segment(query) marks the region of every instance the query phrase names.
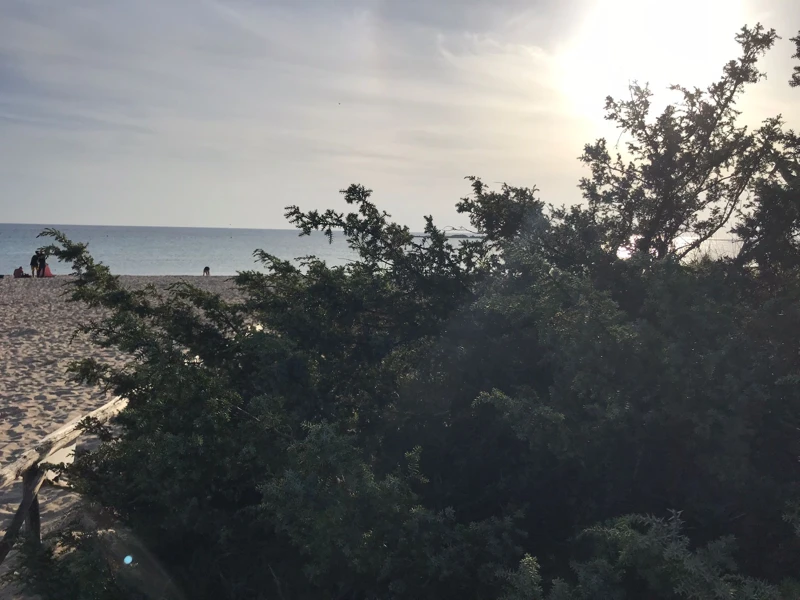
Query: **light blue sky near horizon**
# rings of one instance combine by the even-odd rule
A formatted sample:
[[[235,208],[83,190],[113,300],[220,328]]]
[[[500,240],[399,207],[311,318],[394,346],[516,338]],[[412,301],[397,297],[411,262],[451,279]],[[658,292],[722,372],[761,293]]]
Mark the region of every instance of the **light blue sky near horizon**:
[[[601,118],[604,96],[622,93],[629,79],[649,80],[658,93],[671,83],[708,84],[736,51],[732,38],[739,26],[760,21],[784,37],[762,65],[770,77],[745,97],[745,119],[754,122],[778,113],[800,129],[800,92],[785,85],[791,70],[789,38],[800,30],[800,3],[789,0],[423,0],[121,0],[0,0],[0,222],[220,227],[285,228],[284,206],[295,203],[307,209],[344,206],[337,191],[356,181],[375,190],[375,199],[399,221],[419,230],[423,215],[432,214],[440,226],[465,224],[452,207],[468,190],[464,175],[540,188],[543,200],[557,204],[580,201],[576,183],[584,171],[576,159],[584,143],[611,132]]]

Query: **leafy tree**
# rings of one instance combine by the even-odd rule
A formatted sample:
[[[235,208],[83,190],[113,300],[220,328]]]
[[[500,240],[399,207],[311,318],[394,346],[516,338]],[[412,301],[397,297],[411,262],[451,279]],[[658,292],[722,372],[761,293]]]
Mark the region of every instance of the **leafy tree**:
[[[767,123],[758,131],[752,133],[737,123],[736,102],[747,85],[757,83],[764,75],[757,68],[758,59],[773,45],[777,37],[775,30],[766,30],[759,25],[751,29],[743,28],[736,38],[743,51],[739,59],[728,63],[721,79],[704,90],[673,85],[671,89],[680,95],[681,101],[671,105],[654,120],[649,120],[651,91],[636,84],[631,87],[631,100],[606,99],[606,118],[614,122],[630,139],[626,146],[628,161],[619,152],[613,158],[604,139],[587,146],[581,159],[591,170],[591,177],[582,179],[580,186],[591,210],[604,225],[609,235],[608,243],[613,250],[627,246],[634,238],[636,249],[663,258],[669,254],[685,257],[726,226],[735,214],[755,176],[760,173],[779,124],[777,119]],[[688,238],[686,244],[677,244],[682,238]]]
[[[453,244],[429,218],[421,241],[378,209],[366,188],[354,185],[343,192],[351,212],[286,210],[301,233],[342,231],[360,259],[336,268],[309,256],[299,266],[257,250],[263,269],[236,276],[240,300],[227,301],[186,284],[130,290],[80,244],[51,229],[42,234],[55,239],[48,251],[73,265],[72,299],[105,309],[105,317],[82,326],[96,344],[120,350],[130,361],[118,369],[87,358],[71,367],[76,380],[102,385],[131,400],[118,420],[119,432],[102,431],[105,443],[67,469],[77,488],[127,526],[161,563],[187,598],[422,599],[794,598],[800,547],[797,531],[800,497],[800,360],[800,281],[798,267],[798,142],[778,117],[752,132],[737,123],[736,101],[746,86],[761,79],[756,60],[774,44],[776,33],[758,26],[740,31],[741,57],[725,66],[721,79],[704,91],[675,87],[681,101],[652,118],[649,91],[634,84],[630,101],[607,100],[608,115],[629,138],[625,153],[613,157],[604,139],[586,147],[582,158],[592,174],[580,183],[587,205],[567,209],[544,205],[534,189],[504,186],[497,192],[471,177],[471,194],[456,205],[482,237]],[[58,597],[107,597],[91,590],[128,590],[124,569],[83,569],[93,536],[61,558],[37,555],[41,563],[62,565],[41,582],[77,577],[81,582]],[[738,257],[698,257],[703,242],[728,226],[744,240]],[[617,251],[627,245],[633,252],[626,260]]]
[[[773,152],[772,160],[774,165],[771,171],[760,176],[756,181],[754,198],[747,203],[740,222],[733,230],[744,243],[737,259],[740,264],[753,264],[764,276],[775,272],[800,268],[800,138],[792,131],[785,132],[781,131],[778,138],[779,148]]]

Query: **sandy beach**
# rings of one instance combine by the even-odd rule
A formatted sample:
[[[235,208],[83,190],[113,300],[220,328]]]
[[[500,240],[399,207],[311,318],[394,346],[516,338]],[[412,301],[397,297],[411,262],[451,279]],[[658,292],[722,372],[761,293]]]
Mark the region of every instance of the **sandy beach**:
[[[48,433],[106,403],[110,399],[99,390],[68,381],[66,369],[71,360],[81,357],[92,356],[111,362],[121,360],[112,350],[102,350],[80,338],[72,339],[76,327],[82,320],[100,314],[80,304],[67,302],[63,295],[69,278],[63,276],[50,279],[14,279],[7,276],[0,281],[0,465],[7,465]],[[138,287],[151,283],[161,286],[180,280],[189,281],[204,289],[220,293],[229,299],[235,295],[234,286],[228,277],[144,277],[122,276],[125,286]],[[62,489],[44,486],[41,493],[43,531],[47,530],[74,505],[75,499],[71,493]],[[19,483],[0,489],[0,531],[4,532],[21,499],[21,487]]]

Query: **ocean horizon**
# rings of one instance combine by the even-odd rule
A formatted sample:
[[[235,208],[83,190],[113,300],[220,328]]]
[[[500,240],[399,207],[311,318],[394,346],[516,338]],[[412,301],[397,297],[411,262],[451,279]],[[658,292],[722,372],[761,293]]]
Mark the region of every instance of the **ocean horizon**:
[[[299,258],[314,255],[332,266],[345,264],[356,258],[341,232],[334,232],[332,244],[323,233],[314,232],[309,236],[300,236],[297,229],[260,229],[193,227],[117,226],[38,224],[0,224],[0,274],[9,275],[19,266],[29,273],[30,258],[36,249],[51,243],[51,238],[36,238],[46,228],[58,229],[74,241],[87,243],[91,256],[107,265],[116,275],[201,275],[204,267],[209,266],[212,275],[233,276],[236,272],[262,268],[252,255],[255,250],[261,249],[282,259],[297,263]],[[71,272],[70,266],[51,258],[48,263],[54,275],[65,275]]]
[[[204,267],[208,266],[212,275],[232,276],[241,271],[264,269],[252,254],[259,249],[296,264],[304,257],[315,256],[331,266],[341,266],[358,258],[348,246],[343,232],[334,231],[332,244],[322,232],[313,232],[308,236],[301,236],[297,229],[263,229],[190,227],[9,224],[0,223],[0,274],[8,276],[19,266],[29,273],[30,258],[36,249],[51,243],[51,238],[36,238],[46,228],[58,229],[74,241],[87,243],[91,255],[108,266],[115,275],[159,276],[181,276],[202,275]],[[711,239],[701,247],[703,252],[715,257],[734,254],[741,243],[726,239]],[[71,273],[71,267],[52,258],[48,263],[55,276]],[[463,235],[462,230],[451,233]]]

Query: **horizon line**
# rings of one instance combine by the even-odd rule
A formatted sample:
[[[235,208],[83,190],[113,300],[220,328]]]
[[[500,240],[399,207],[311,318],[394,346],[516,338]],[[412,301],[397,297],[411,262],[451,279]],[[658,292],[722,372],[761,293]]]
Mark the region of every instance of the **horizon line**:
[[[301,232],[301,230],[296,228],[267,228],[228,226],[185,226],[163,225],[123,225],[93,224],[64,223],[56,224],[28,223],[16,222],[0,222],[0,226],[21,226],[51,228],[56,229],[60,227],[96,227],[119,228],[142,228],[165,229],[209,229],[232,230],[257,231],[294,231]],[[334,230],[332,231],[339,232],[344,230]]]

